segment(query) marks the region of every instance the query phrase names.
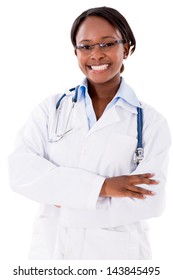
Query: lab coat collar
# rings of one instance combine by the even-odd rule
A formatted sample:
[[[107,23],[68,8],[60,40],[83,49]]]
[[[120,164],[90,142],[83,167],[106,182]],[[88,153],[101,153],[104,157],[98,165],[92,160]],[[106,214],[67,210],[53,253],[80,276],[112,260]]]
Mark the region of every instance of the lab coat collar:
[[[140,103],[137,98],[134,92],[131,88],[131,87],[126,84],[123,78],[121,78],[121,83],[118,91],[115,97],[115,104],[109,108],[91,128],[88,132],[88,127],[86,117],[86,113],[83,120],[84,121],[85,120],[86,125],[87,129],[86,130],[88,135],[92,134],[92,133],[110,125],[120,122],[124,116],[120,115],[119,111],[115,110],[116,106],[121,107],[130,112],[130,113],[137,114],[137,107],[141,107]],[[84,79],[80,86],[79,85],[78,99],[77,106],[80,112],[77,119],[81,120],[83,113],[82,115],[83,110],[81,110],[80,111],[81,105],[83,109],[84,103],[85,102],[79,102],[81,101],[85,98],[85,94],[87,94],[87,90],[88,86],[87,83],[87,79]]]
[[[115,102],[114,102],[116,106],[120,106],[129,111],[136,114],[137,110],[136,111],[136,107],[140,107],[141,109],[141,105],[134,91],[125,81],[123,77],[121,77],[121,81],[120,86],[115,97],[114,98]],[[85,96],[88,86],[87,78],[85,78],[82,82],[79,88],[79,99]]]
[[[134,106],[135,107],[141,107],[141,105],[133,89],[125,82],[124,78],[121,77],[121,82],[120,86],[116,95],[116,98],[121,99],[130,105]]]
[[[75,124],[78,124],[80,127],[82,122],[82,127],[83,131],[85,131],[88,136],[97,131],[113,124],[120,122],[122,119],[117,111],[116,111],[114,106],[105,112],[89,130],[88,129],[88,122],[87,117],[85,112],[84,107],[85,106],[83,102],[77,102],[76,105],[76,113]]]

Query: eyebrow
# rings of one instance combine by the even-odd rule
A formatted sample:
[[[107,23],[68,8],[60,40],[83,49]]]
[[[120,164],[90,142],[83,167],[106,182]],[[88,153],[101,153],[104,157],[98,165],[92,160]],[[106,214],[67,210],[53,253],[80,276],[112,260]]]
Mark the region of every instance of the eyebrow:
[[[116,38],[112,36],[104,36],[100,39],[112,39],[116,40]],[[81,39],[83,40],[79,41],[79,43],[84,42],[92,42],[92,40],[86,39]]]

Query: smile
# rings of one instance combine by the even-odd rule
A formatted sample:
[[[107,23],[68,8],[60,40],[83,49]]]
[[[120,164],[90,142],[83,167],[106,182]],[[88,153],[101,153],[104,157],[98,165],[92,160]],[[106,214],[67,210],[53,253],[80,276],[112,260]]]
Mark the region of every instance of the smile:
[[[102,65],[92,65],[90,66],[92,70],[97,71],[102,71],[107,69],[109,65],[110,64],[104,64]]]

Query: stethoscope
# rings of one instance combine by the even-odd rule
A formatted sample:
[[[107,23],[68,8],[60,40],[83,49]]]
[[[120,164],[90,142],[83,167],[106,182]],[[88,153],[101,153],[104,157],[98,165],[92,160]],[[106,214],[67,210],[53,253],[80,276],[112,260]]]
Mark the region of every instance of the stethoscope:
[[[72,130],[71,128],[70,130],[69,124],[71,117],[73,109],[78,100],[78,92],[79,86],[77,86],[77,87],[69,89],[69,92],[71,92],[75,91],[74,96],[71,101],[71,105],[69,110],[66,115],[66,121],[62,131],[60,133],[58,128],[59,120],[62,108],[62,102],[65,97],[67,97],[67,93],[64,93],[57,102],[56,105],[57,116],[56,121],[55,130],[53,138],[52,139],[51,138],[52,142],[56,142],[63,138],[66,134]],[[137,165],[141,162],[144,157],[143,141],[142,137],[143,125],[143,111],[141,107],[137,107],[137,146],[134,155],[134,163]]]

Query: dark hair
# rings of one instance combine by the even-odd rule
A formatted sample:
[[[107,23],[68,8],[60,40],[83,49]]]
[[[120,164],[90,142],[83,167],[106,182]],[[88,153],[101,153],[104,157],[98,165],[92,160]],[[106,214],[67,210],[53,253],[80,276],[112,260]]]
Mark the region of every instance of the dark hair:
[[[135,51],[136,45],[136,41],[132,31],[127,21],[122,14],[121,14],[116,10],[112,8],[103,6],[105,7],[102,7],[92,8],[85,11],[75,19],[71,29],[71,40],[74,47],[76,46],[76,35],[79,28],[81,24],[87,17],[92,16],[96,16],[104,18],[116,28],[119,30],[124,40],[130,44],[130,50],[131,54]]]

